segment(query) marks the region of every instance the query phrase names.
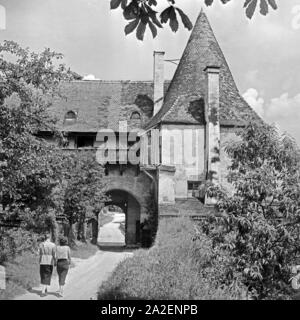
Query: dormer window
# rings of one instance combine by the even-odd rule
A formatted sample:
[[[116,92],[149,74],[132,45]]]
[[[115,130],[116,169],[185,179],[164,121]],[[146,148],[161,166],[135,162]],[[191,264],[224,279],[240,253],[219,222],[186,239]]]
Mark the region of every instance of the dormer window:
[[[140,113],[139,113],[135,111],[135,113],[134,111],[131,115],[130,120],[141,120],[141,116]]]
[[[73,111],[69,111],[65,114],[64,123],[66,125],[70,125],[75,123],[77,119],[77,116],[75,112]]]

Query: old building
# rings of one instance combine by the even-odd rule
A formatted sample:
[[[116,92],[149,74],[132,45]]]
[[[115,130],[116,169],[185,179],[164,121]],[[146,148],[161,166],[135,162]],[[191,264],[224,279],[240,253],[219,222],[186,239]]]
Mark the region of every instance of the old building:
[[[77,81],[62,84],[62,91],[67,99],[56,100],[50,110],[59,120],[58,124],[60,129],[68,134],[68,149],[98,148],[104,145],[112,152],[105,163],[107,192],[111,197],[111,203],[121,206],[127,215],[126,228],[126,244],[140,243],[141,226],[149,217],[149,208],[154,205],[155,214],[162,216],[177,215],[181,213],[194,215],[203,214],[204,205],[214,205],[214,199],[206,198],[199,192],[199,187],[207,180],[226,185],[226,171],[229,161],[224,151],[225,144],[235,137],[235,130],[244,126],[247,121],[259,118],[240,95],[227,63],[203,10],[197,20],[172,81],[164,81],[164,52],[154,52],[154,81]],[[139,128],[138,140],[124,143],[120,137],[128,132],[120,125],[120,121],[125,121],[130,129]],[[109,146],[107,140],[101,140],[97,134],[104,129],[114,130],[116,137],[116,145]],[[136,154],[140,156],[137,164],[128,161],[128,151],[136,142],[140,147]]]

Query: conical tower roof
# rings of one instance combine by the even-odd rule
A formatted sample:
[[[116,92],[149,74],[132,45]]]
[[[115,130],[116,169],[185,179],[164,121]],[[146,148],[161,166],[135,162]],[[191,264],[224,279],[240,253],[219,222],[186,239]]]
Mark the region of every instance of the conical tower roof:
[[[197,123],[197,120],[188,112],[188,106],[191,101],[204,97],[207,89],[206,76],[204,69],[208,66],[220,66],[220,119],[221,125],[229,124],[238,125],[254,118],[258,118],[257,115],[241,96],[234,81],[233,77],[206,15],[203,10],[201,10],[176,71],[164,99],[164,103],[161,109],[150,121],[147,127],[152,127],[160,122],[189,123]]]

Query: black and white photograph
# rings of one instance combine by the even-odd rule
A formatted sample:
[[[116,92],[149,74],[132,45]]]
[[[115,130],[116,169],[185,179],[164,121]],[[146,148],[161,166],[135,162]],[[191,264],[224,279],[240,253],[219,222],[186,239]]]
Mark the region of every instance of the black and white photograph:
[[[300,0],[0,0],[0,300],[86,300],[96,308],[98,317],[128,317],[169,315],[199,318],[202,300],[300,300]]]

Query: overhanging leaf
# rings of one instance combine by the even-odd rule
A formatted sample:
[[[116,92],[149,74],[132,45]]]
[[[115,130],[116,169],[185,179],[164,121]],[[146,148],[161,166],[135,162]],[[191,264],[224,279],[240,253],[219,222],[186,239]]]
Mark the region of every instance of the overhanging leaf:
[[[137,28],[136,35],[137,39],[143,41],[146,28],[146,24],[145,24],[141,22],[140,22]]]
[[[212,4],[214,0],[205,0],[205,4],[208,6],[212,5]]]
[[[157,12],[152,9],[151,7],[147,6],[147,8],[148,14],[153,23],[160,28],[162,28],[162,26],[158,19],[157,18]]]
[[[247,7],[251,2],[252,1],[254,0],[246,0],[244,4],[244,7]]]
[[[148,24],[150,29],[152,33],[153,38],[155,38],[157,35],[157,29],[154,24],[150,21],[148,21]]]
[[[183,24],[185,28],[188,28],[186,29],[191,30],[193,28],[193,24],[192,23],[188,17],[181,9],[177,8],[176,9],[179,13]]]
[[[275,0],[268,0],[269,5],[275,10],[279,7],[277,5],[275,1]]]
[[[173,32],[177,32],[178,28],[179,28],[179,24],[177,18],[175,19],[170,19],[170,20],[169,24],[171,29]]]
[[[171,6],[167,8],[163,11],[162,11],[160,15],[161,23],[165,23],[169,20],[170,16],[170,8],[172,8],[172,6]]]
[[[174,7],[172,5],[169,9],[169,25],[171,29],[173,32],[177,32],[178,28],[179,28],[179,24],[177,18],[176,12]]]
[[[257,4],[257,0],[251,0],[246,9],[246,16],[250,19],[252,18],[256,8]]]
[[[139,23],[140,19],[138,18],[134,20],[127,24],[124,30],[126,35],[127,35],[133,32],[137,27]]]
[[[126,20],[130,20],[134,19],[138,17],[140,12],[140,8],[138,6],[136,2],[131,2],[128,6],[127,5],[123,11],[123,15]]]
[[[267,0],[260,0],[260,13],[263,15],[267,15],[269,10],[268,5],[266,1]]]
[[[111,0],[110,3],[110,7],[111,9],[115,9],[119,7],[122,1],[123,0]]]
[[[127,5],[127,0],[122,0],[121,4],[121,8],[124,10]]]

